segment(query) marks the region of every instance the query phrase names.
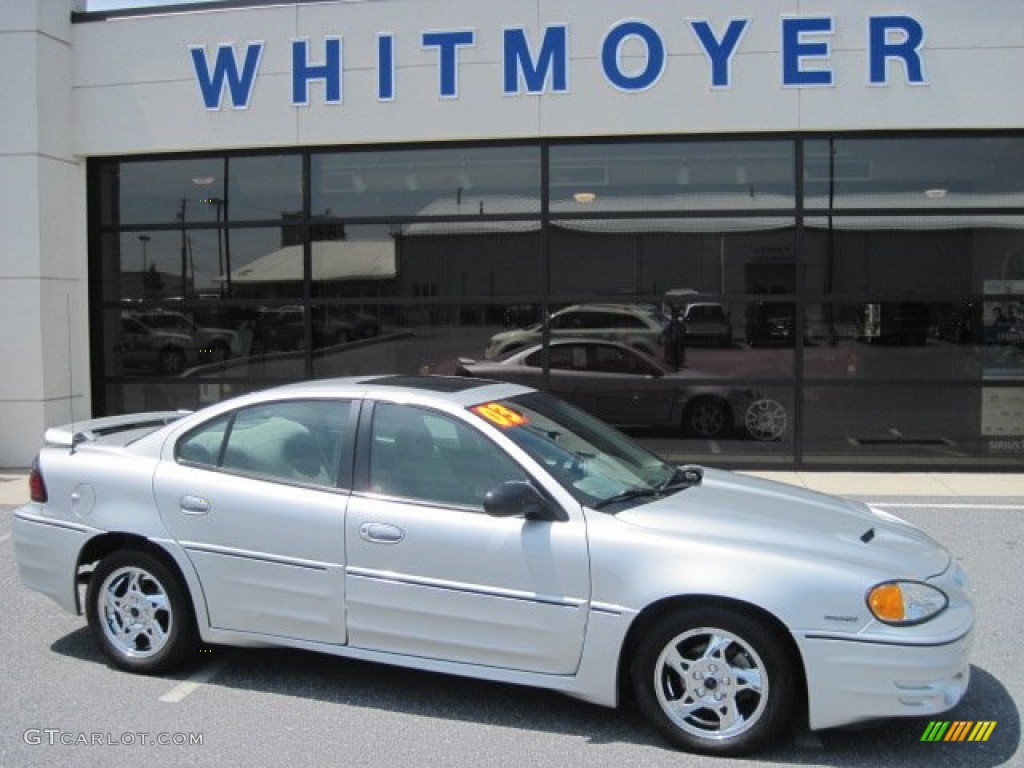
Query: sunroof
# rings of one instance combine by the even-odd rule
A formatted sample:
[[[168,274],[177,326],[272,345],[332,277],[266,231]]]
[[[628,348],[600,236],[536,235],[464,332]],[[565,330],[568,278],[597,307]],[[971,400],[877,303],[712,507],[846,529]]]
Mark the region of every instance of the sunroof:
[[[491,381],[476,378],[459,376],[418,376],[395,375],[372,378],[361,383],[371,385],[406,387],[435,392],[451,393],[464,391],[495,383]]]

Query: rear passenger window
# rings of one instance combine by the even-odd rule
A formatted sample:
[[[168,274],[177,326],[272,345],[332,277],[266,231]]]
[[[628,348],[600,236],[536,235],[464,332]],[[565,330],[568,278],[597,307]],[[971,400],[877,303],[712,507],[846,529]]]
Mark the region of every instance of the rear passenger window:
[[[347,427],[350,421],[351,403],[347,401],[314,400],[274,403],[247,408],[213,421],[186,435],[177,445],[176,457],[180,462],[215,467],[234,472],[274,480],[334,488],[337,484],[341,468],[348,459]]]
[[[201,428],[190,433],[178,442],[176,449],[176,459],[181,462],[216,467],[219,461],[220,453],[227,427],[231,419],[231,415],[226,415],[209,422]]]

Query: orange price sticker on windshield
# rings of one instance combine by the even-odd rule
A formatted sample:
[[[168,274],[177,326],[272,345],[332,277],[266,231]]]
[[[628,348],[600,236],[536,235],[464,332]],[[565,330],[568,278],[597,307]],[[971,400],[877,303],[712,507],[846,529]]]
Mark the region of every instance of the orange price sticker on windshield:
[[[526,416],[503,405],[498,403],[489,403],[471,408],[472,411],[483,418],[501,428],[505,429],[527,424],[529,420]]]

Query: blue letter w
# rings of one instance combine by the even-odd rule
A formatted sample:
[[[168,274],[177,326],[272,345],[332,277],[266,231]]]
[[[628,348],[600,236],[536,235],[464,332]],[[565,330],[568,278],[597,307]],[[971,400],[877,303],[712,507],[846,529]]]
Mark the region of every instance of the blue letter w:
[[[230,92],[231,106],[236,109],[248,108],[263,48],[263,43],[248,43],[243,69],[240,74],[233,46],[226,44],[218,47],[212,74],[210,71],[204,49],[200,46],[192,46],[190,50],[197,81],[206,109],[213,110],[220,110],[225,85]]]

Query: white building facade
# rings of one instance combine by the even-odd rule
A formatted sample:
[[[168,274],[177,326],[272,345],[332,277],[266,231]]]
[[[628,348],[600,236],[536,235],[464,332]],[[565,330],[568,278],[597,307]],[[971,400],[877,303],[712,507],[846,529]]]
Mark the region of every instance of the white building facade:
[[[667,320],[673,306],[705,305],[725,319],[729,337],[706,344],[694,309],[681,376],[662,336],[599,320],[566,336],[604,336],[635,349],[646,332],[666,371],[602,367],[581,346],[567,363],[542,345],[536,358],[537,381],[630,428],[662,454],[741,467],[1019,468],[1024,444],[1024,248],[1024,18],[1017,0],[992,0],[979,8],[949,0],[697,0],[620,0],[280,2],[215,2],[145,11],[93,14],[71,0],[1,0],[0,57],[5,72],[1,188],[0,298],[6,331],[0,336],[0,466],[27,466],[46,426],[123,411],[201,405],[245,390],[300,378],[367,373],[454,373],[483,358],[497,335],[577,306]],[[556,319],[522,343],[559,336]]]

